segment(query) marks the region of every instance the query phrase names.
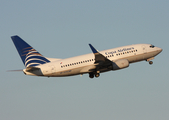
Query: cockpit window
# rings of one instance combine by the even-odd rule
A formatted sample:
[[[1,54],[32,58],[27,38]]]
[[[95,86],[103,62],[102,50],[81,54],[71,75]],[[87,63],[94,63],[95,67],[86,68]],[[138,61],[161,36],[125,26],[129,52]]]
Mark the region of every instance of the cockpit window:
[[[156,46],[152,45],[151,44],[150,48],[154,48]]]

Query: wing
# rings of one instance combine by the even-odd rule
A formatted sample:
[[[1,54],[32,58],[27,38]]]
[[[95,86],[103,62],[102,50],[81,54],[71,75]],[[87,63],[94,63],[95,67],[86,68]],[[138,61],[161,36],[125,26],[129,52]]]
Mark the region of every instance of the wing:
[[[89,45],[95,56],[95,63],[96,69],[94,70],[98,71],[102,69],[106,69],[105,68],[109,69],[110,66],[112,66],[112,61],[111,61],[105,57],[105,56],[100,53],[90,44]]]

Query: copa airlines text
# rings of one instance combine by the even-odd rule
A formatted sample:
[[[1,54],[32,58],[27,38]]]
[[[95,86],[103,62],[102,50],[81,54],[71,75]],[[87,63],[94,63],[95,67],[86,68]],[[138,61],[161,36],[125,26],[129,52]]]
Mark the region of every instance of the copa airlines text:
[[[98,52],[90,43],[89,45],[93,53],[83,55],[69,58],[65,59],[49,58],[43,56],[37,51],[18,36],[13,36],[11,37],[16,48],[26,68],[22,71],[27,75],[39,76],[56,77],[72,76],[75,75],[84,74],[88,73],[90,78],[99,77],[100,73],[109,71],[122,69],[128,67],[130,63],[132,63],[142,61],[148,61],[150,65],[154,62],[150,61],[161,52],[162,52],[162,49],[151,44],[138,44],[125,46],[106,50]]]

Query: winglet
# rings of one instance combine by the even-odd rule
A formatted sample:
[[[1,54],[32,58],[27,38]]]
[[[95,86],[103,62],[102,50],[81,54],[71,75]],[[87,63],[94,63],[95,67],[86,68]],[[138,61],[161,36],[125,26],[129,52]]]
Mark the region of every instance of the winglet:
[[[94,53],[98,53],[98,52],[90,43],[89,45],[90,47],[93,52]]]
[[[95,58],[95,63],[103,62],[107,62],[106,61],[110,63],[111,63],[111,61],[105,57],[105,56],[100,53],[90,44],[89,45],[91,49],[94,54]]]

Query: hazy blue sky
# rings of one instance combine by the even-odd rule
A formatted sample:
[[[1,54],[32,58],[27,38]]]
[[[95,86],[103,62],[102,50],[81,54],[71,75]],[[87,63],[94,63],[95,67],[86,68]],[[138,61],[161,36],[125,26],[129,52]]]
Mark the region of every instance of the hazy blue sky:
[[[168,51],[169,43],[169,0],[163,0],[101,0],[29,0],[25,1],[21,0],[0,0],[0,47],[1,56],[0,79],[0,119],[3,120],[169,120],[169,55]],[[42,54],[47,57],[60,58],[66,58],[92,52],[87,44],[91,43],[98,50],[103,50],[131,44],[144,43],[149,43],[159,47],[163,48],[163,52],[154,59],[154,64],[150,65],[145,61],[137,63],[131,64],[129,68],[122,70],[103,73],[99,78],[91,80],[88,75],[58,78],[53,78],[26,76],[21,72],[6,72],[6,70],[23,69],[24,66],[10,38],[13,35],[18,35],[26,41]]]

